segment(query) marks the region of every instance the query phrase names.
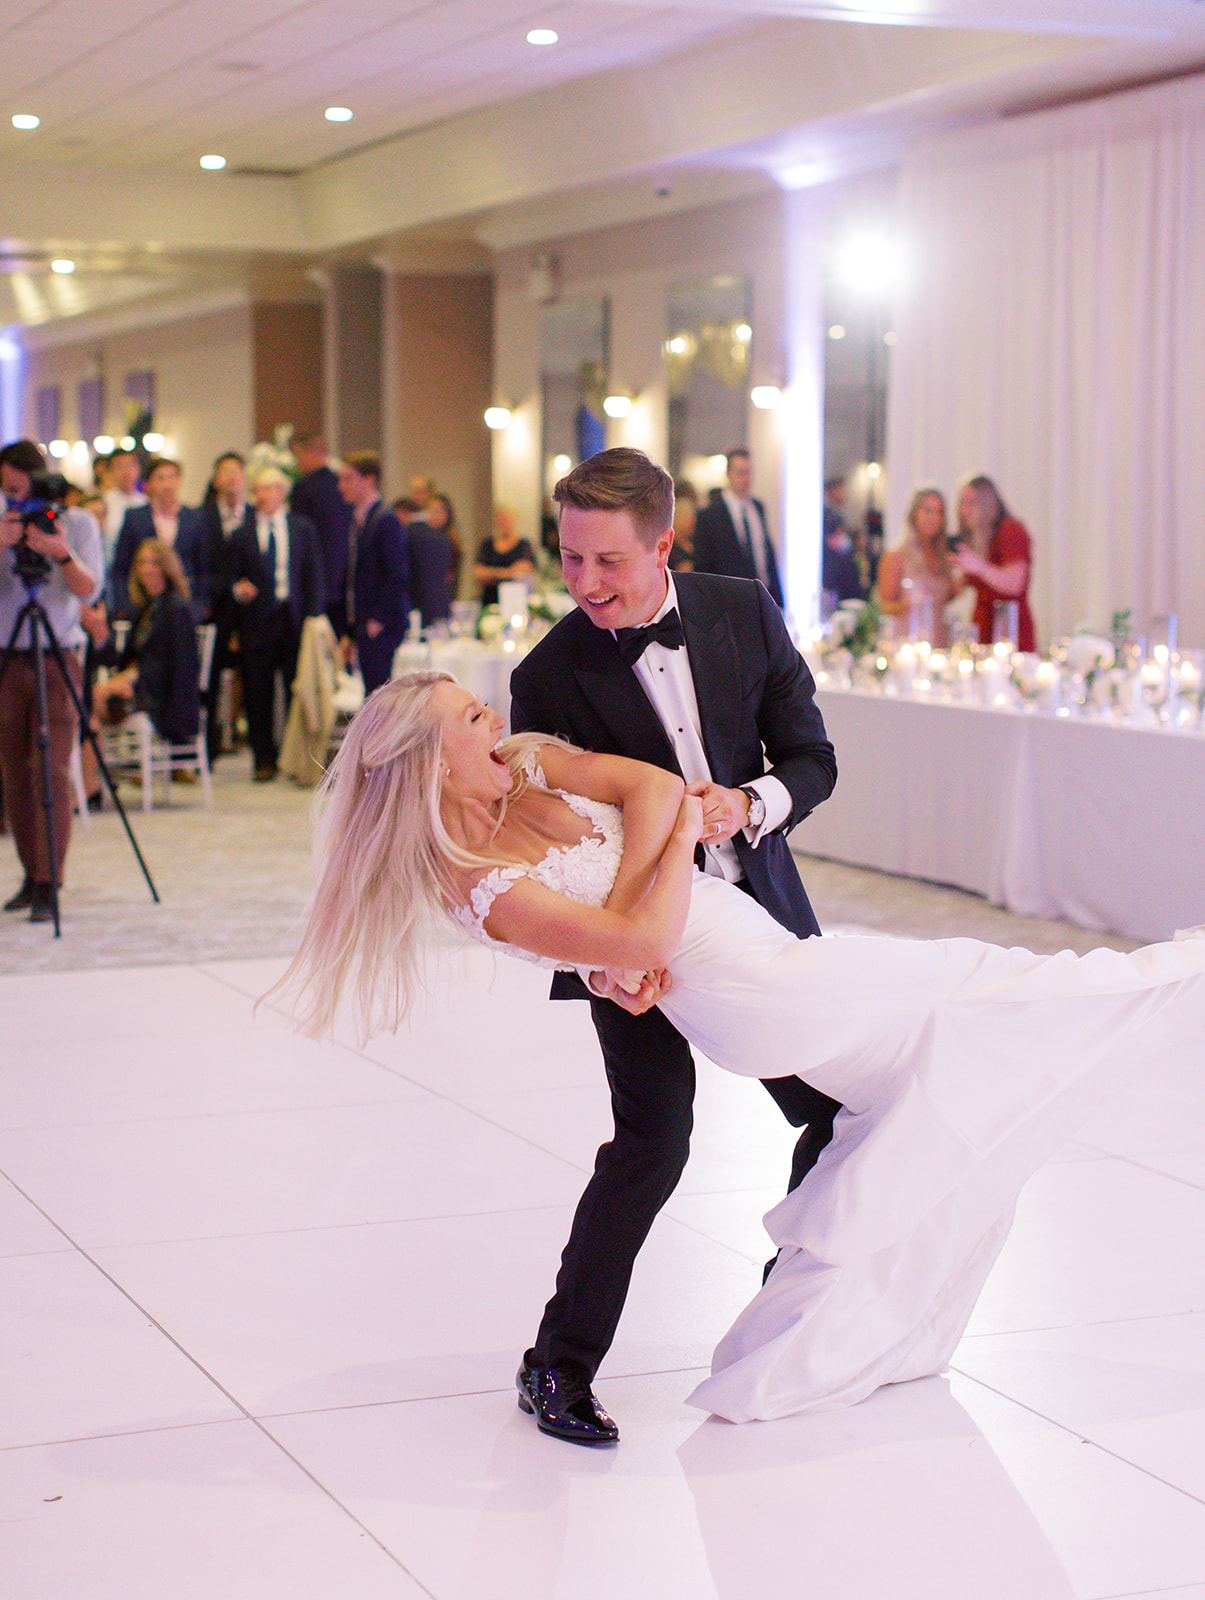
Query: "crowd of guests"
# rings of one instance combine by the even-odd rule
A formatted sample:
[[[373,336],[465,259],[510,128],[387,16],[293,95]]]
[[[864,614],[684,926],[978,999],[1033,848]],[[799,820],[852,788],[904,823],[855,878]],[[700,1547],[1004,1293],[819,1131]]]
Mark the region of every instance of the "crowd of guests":
[[[190,507],[181,500],[182,467],[164,456],[145,461],[124,448],[96,462],[97,488],[81,501],[101,522],[105,555],[103,598],[84,616],[95,660],[111,670],[98,711],[101,719],[120,717],[125,704],[145,711],[164,738],[195,737],[196,725],[174,685],[193,681],[193,697],[199,707],[195,633],[179,625],[186,606],[194,624],[211,623],[216,633],[206,698],[210,761],[222,755],[223,724],[216,715],[220,686],[233,678],[243,707],[255,781],[268,782],[278,775],[277,706],[281,692],[287,707],[305,621],[323,615],[330,621],[345,666],[360,671],[367,692],[389,677],[394,652],[416,617],[424,628],[448,618],[464,558],[451,500],[416,474],[406,494],[387,506],[382,496],[380,459],[374,452],[354,452],[334,461],[320,434],[294,438],[295,477],[268,462],[248,472],[247,457],[232,448],[216,458],[201,505]],[[164,583],[151,598],[138,574],[140,555],[150,548],[164,573]],[[156,689],[173,684],[167,697],[147,686],[147,652]],[[168,702],[175,708],[170,723],[161,709]]]
[[[993,479],[979,474],[963,483],[956,498],[957,526],[951,533],[945,494],[933,485],[918,487],[910,499],[901,540],[889,549],[881,551],[881,526],[871,513],[867,527],[850,530],[844,521],[845,483],[835,478],[825,484],[822,585],[831,606],[873,595],[884,615],[895,619],[900,635],[922,637],[941,647],[950,642],[954,603],[965,594],[965,637],[985,645],[1006,637],[1022,652],[1035,649],[1034,623],[1027,596],[1033,561],[1031,537],[1021,522],[1009,512]]]

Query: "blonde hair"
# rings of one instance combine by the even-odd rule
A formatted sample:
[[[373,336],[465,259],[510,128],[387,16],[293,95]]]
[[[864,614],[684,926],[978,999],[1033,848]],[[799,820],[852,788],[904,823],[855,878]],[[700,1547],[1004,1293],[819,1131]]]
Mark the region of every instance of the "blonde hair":
[[[143,539],[136,548],[130,567],[127,589],[132,604],[137,609],[147,604],[150,598],[137,571],[138,560],[146,551],[152,553],[158,562],[168,587],[187,601],[190,597],[190,587],[178,555],[175,549],[156,537]]]
[[[295,995],[292,1011],[301,1030],[315,1037],[330,1035],[341,997],[350,992],[360,1043],[383,1029],[395,1030],[424,986],[422,937],[432,915],[463,898],[457,884],[457,871],[487,868],[505,859],[468,852],[449,836],[440,813],[441,721],[434,695],[440,683],[458,683],[448,672],[428,671],[410,673],[377,688],[354,718],[317,791],[315,848],[318,880],[300,949],[284,976],[262,999],[283,991]],[[513,800],[532,782],[522,768],[533,746],[561,741],[527,733],[500,743],[515,781],[508,799]]]

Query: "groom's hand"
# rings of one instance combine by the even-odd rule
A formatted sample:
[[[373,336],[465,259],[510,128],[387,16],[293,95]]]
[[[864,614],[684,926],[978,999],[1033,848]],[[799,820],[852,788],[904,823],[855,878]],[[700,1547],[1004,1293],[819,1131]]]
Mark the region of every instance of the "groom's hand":
[[[672,980],[668,969],[662,969],[639,974],[621,969],[591,970],[588,981],[589,988],[600,997],[608,999],[635,1017],[654,1007],[671,986]]]
[[[740,789],[727,788],[712,782],[697,781],[688,785],[686,792],[699,798],[703,808],[703,826],[701,839],[704,844],[719,843],[728,840],[747,826],[749,814],[749,797]]]

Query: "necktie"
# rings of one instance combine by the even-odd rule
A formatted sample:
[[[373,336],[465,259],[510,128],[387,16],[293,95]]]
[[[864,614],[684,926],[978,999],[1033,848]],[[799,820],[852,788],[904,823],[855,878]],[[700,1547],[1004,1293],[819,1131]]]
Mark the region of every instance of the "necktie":
[[[621,657],[628,666],[634,665],[649,644],[655,642],[668,649],[682,648],[686,642],[680,618],[675,607],[659,620],[648,626],[616,629],[616,641]]]

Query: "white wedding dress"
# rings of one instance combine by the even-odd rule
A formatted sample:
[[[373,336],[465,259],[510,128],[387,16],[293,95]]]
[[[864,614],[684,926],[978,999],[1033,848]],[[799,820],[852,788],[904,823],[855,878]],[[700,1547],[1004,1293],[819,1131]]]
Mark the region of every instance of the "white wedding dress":
[[[880,1386],[942,1371],[1008,1232],[1017,1193],[1027,1178],[1096,1108],[1148,1066],[1201,1058],[1205,1034],[1205,930],[1128,955],[1109,950],[1041,956],[960,939],[926,942],[858,935],[796,939],[734,885],[695,871],[686,930],[670,966],[674,983],[660,1006],[690,1043],[722,1068],[754,1078],[795,1073],[842,1103],[832,1141],[803,1183],[765,1216],[779,1254],[774,1271],[716,1348],[711,1375],[689,1396],[691,1404],[736,1422],[856,1403]],[[531,961],[542,959],[490,938],[483,925],[495,898],[525,874],[582,903],[604,904],[622,856],[622,816],[616,808],[565,794],[564,800],[595,829],[577,845],[551,849],[538,866],[496,868],[480,881],[457,922],[485,944]]]

